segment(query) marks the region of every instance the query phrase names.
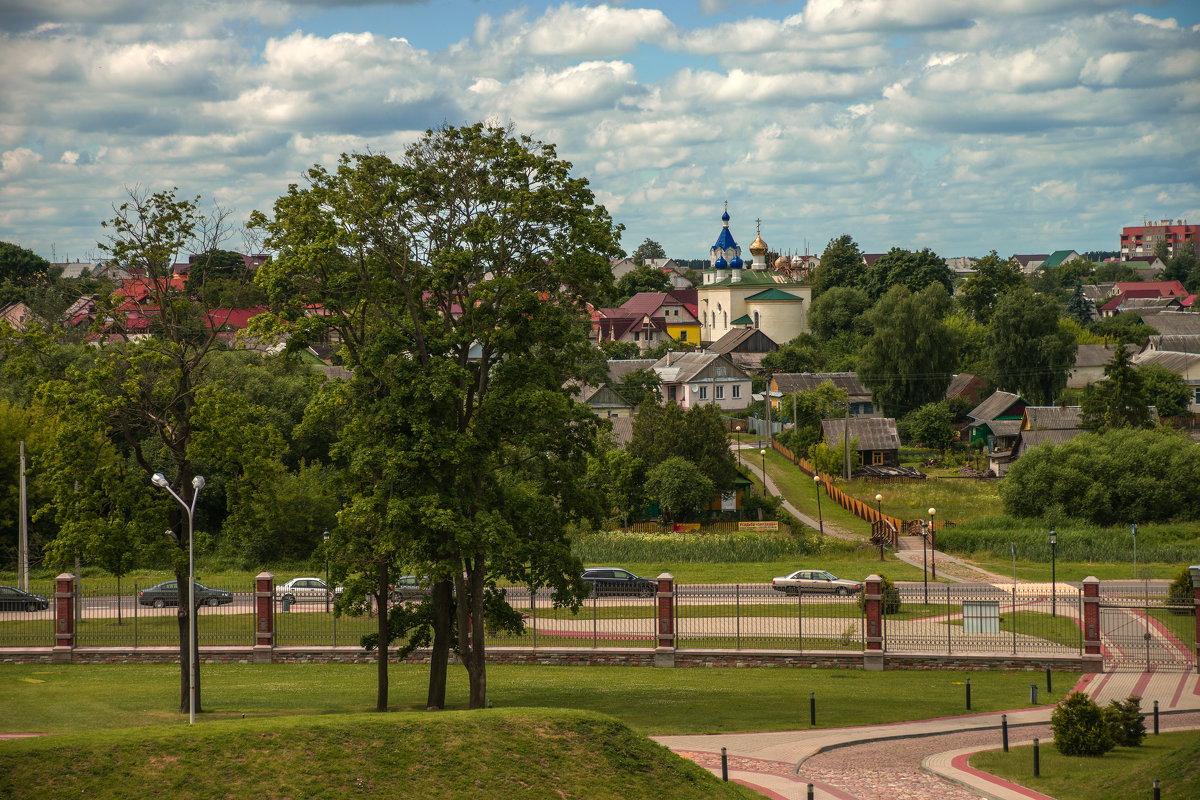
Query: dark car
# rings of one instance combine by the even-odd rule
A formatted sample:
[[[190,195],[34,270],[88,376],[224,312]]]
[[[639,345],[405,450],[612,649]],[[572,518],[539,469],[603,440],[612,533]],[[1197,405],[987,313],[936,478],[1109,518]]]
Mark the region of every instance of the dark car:
[[[139,604],[159,608],[167,606],[176,606],[180,604],[179,592],[175,580],[169,580],[141,591],[138,598]],[[233,602],[233,594],[226,590],[212,589],[196,581],[195,590],[196,605],[218,606]],[[187,590],[186,584],[184,588],[185,594]]]
[[[394,603],[400,603],[410,601],[419,601],[429,594],[430,590],[417,576],[411,575],[398,577],[390,588],[389,599]]]
[[[653,597],[657,591],[657,581],[637,576],[625,569],[609,567],[587,568],[583,574],[583,580],[591,585],[593,595],[599,596],[610,595],[621,595],[647,597]]]
[[[11,586],[0,586],[0,610],[11,611],[23,610],[29,612],[34,612],[47,609],[50,603],[45,597],[27,592]]]

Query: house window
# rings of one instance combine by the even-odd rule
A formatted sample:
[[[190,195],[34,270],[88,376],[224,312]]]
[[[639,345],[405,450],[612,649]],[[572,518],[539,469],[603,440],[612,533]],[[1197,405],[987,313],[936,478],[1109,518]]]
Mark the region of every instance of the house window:
[[[715,389],[715,400],[724,400],[724,386],[716,386]]]
[[[872,451],[872,464],[877,466],[884,465],[884,455],[883,451]]]
[[[688,342],[687,335],[687,331],[683,329],[680,333],[680,337],[679,341],[684,342]]]
[[[733,399],[740,399],[740,384],[734,384],[732,388],[732,395]]]
[[[707,399],[707,387],[701,385],[698,389],[698,398],[701,400]]]
[[[728,313],[724,311],[724,328],[728,328],[729,327],[728,318]]]
[[[639,342],[640,340],[640,333],[635,331],[633,335],[634,339],[634,342]]]
[[[756,330],[759,326],[759,312],[755,311],[753,321],[753,326]]]
[[[1194,395],[1194,404],[1200,404],[1200,387],[1196,387]]]

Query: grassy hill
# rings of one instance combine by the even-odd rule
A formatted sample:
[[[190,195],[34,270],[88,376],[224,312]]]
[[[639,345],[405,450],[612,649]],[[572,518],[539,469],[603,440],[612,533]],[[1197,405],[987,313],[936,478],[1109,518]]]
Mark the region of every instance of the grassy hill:
[[[222,797],[311,798],[486,798],[750,798],[758,795],[734,783],[725,783],[609,717],[596,713],[531,709],[466,712],[334,715],[211,722],[201,726],[127,729],[9,741],[0,746],[0,798],[171,798],[175,800]]]

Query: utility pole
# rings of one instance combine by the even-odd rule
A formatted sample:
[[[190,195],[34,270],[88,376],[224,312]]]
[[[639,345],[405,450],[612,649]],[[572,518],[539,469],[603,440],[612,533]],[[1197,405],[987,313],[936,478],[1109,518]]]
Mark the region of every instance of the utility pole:
[[[847,394],[845,405],[845,416],[843,442],[844,448],[844,478],[848,480],[851,478],[851,470],[849,452],[849,446],[850,434],[849,430],[850,416],[850,408],[849,395]]]
[[[25,441],[21,440],[19,449],[20,459],[19,486],[18,568],[18,588],[25,591],[29,591],[29,566],[28,525],[25,447]]]
[[[769,371],[766,375],[766,384],[764,392],[766,400],[766,421],[767,428],[766,437],[767,443],[771,442],[773,432],[772,425],[772,404],[771,389],[772,375]]]

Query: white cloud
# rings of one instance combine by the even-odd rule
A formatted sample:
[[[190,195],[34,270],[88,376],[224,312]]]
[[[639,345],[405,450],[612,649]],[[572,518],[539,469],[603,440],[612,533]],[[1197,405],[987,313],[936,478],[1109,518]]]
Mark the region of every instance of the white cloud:
[[[633,51],[639,43],[656,41],[672,28],[672,24],[662,11],[655,9],[625,9],[605,5],[578,7],[565,3],[557,8],[550,9],[529,28],[526,37],[526,51],[533,55],[572,56],[590,58],[624,55]]]

